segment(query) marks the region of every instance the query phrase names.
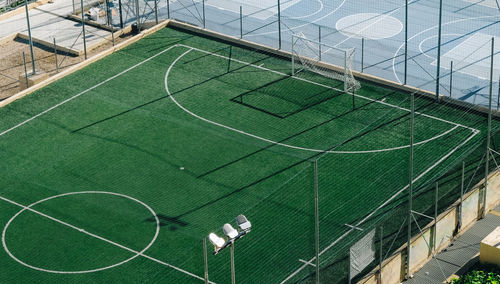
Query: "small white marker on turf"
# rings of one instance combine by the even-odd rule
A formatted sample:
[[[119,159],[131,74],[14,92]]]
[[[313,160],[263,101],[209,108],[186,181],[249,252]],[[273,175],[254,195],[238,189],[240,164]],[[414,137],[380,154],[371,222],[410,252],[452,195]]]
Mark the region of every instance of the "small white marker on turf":
[[[184,167],[180,167],[180,170],[184,170]]]

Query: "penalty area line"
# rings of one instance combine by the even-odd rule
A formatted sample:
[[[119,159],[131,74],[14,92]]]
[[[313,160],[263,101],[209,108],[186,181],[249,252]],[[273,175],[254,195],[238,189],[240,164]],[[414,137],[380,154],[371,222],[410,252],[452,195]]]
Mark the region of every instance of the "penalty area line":
[[[193,277],[198,279],[204,281],[204,278],[180,268],[165,262],[157,259],[135,250],[95,234],[89,232],[83,229],[46,214],[11,200],[0,195],[0,200],[3,200],[9,203],[41,216],[60,224],[61,224],[77,231],[87,235],[103,241],[120,248],[141,256],[155,262],[173,269]],[[2,234],[2,242],[3,244],[6,236]],[[216,284],[210,281],[209,283]]]

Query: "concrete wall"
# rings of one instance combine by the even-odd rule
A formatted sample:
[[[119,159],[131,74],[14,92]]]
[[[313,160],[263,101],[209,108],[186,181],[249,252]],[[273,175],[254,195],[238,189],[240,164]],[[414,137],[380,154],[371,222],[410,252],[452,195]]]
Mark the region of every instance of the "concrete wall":
[[[449,246],[452,240],[454,233],[458,226],[459,210],[459,199],[449,209],[438,216],[436,226],[433,222],[424,228],[422,233],[413,237],[411,241],[410,266],[410,275],[419,270],[424,264],[432,258],[432,254],[427,244],[428,242],[431,247],[436,246],[435,254]],[[462,225],[457,234],[459,235],[463,233],[481,217],[480,207],[481,209],[480,195],[484,188],[484,179],[470,192],[464,195],[462,211]],[[393,284],[400,283],[404,278],[406,271],[406,254],[407,248],[405,244],[387,260],[383,262],[382,273],[382,283],[387,284]],[[486,206],[486,212],[491,210],[500,203],[500,171],[495,171],[489,175]],[[378,274],[379,274],[377,267],[370,275],[357,283],[377,283]],[[436,232],[436,241],[433,240],[434,229]]]

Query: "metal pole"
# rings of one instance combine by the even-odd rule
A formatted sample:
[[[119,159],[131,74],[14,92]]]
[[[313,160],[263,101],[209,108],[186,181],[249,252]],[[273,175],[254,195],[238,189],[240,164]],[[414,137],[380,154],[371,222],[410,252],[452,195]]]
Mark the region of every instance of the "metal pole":
[[[158,23],[158,5],[157,1],[159,0],[155,0],[154,8],[155,10],[155,22],[157,26]]]
[[[438,200],[439,186],[437,181],[435,186],[434,211],[434,231],[433,233],[434,245],[433,247],[435,252],[436,248],[437,240],[437,224],[438,206]]]
[[[361,43],[361,73],[365,72],[364,71],[364,38],[360,39],[362,40]]]
[[[494,51],[494,37],[492,37],[491,42],[491,50],[490,73],[489,97],[488,125],[486,148],[486,153],[485,176],[485,180],[482,201],[482,217],[484,217],[486,210],[486,197],[488,189],[488,185],[489,163],[490,143],[491,131],[492,109],[492,95],[493,77]]]
[[[500,77],[499,75],[498,87],[497,102],[497,110],[499,110],[500,106]]]
[[[122,30],[124,26],[123,22],[122,11],[122,4],[121,0],[119,0],[119,7],[120,23],[120,27]]]
[[[73,14],[76,14],[75,4],[75,0],[72,0],[72,2]]]
[[[413,184],[413,171],[414,139],[414,92],[411,95],[411,114],[410,137],[410,150],[409,173],[409,181],[408,218],[408,224],[407,247],[407,257],[406,278],[409,279],[410,277],[410,261],[411,239],[411,230],[412,210],[412,206]]]
[[[279,48],[277,49],[281,49],[281,13],[280,4],[280,0],[278,0],[278,28],[279,44]]]
[[[295,46],[294,48],[295,44],[295,38],[293,34],[292,37],[292,51],[291,55],[292,63],[292,71],[291,75],[294,76],[295,58]]]
[[[203,0],[202,3],[203,20],[203,28],[206,28],[206,23],[205,8],[205,0]]]
[[[208,262],[207,249],[206,238],[203,238],[203,247],[204,253],[203,251],[204,257],[204,276],[205,284],[207,284],[209,283],[208,272]]]
[[[105,1],[106,9],[106,22],[109,27],[110,24],[109,9],[109,0],[107,0]]]
[[[318,25],[318,33],[319,49],[319,61],[323,60],[322,59],[322,49],[321,40],[322,42],[321,35],[321,27],[322,26]]]
[[[86,39],[85,32],[85,21],[84,17],[85,15],[84,11],[83,0],[81,0],[81,6],[82,24],[83,39],[84,49],[84,55],[85,61],[87,58]]]
[[[56,71],[57,73],[59,72],[58,65],[57,51],[56,40],[54,37],[53,39],[54,54],[55,58]]]
[[[450,94],[450,98],[452,98],[452,94],[453,78],[453,61],[451,61],[450,66],[450,92],[449,90]]]
[[[231,283],[233,284],[237,283],[235,281],[235,272],[234,255],[234,241],[233,241],[230,246],[231,264]]]
[[[23,50],[23,60],[25,73],[26,87],[27,88],[29,87],[29,83],[26,64],[25,52]]]
[[[315,204],[315,242],[316,264],[316,283],[319,284],[320,282],[320,266],[319,255],[320,251],[319,244],[319,196],[318,175],[318,160],[314,161],[314,182]]]
[[[436,81],[436,101],[439,101],[440,77],[440,67],[441,61],[440,63],[441,57],[441,44],[442,24],[442,4],[443,0],[440,0],[439,16],[439,20],[438,39],[438,45],[437,62]]]
[[[114,47],[115,44],[114,31],[113,27],[110,28],[112,28],[111,32],[112,38],[112,44]]]
[[[240,39],[244,38],[243,37],[243,33],[242,18],[242,6],[240,6]]]
[[[349,284],[353,283],[351,281],[351,268],[350,264],[352,263],[351,257],[352,253],[351,252],[351,248],[349,248],[349,261],[348,276],[348,284]]]
[[[32,74],[36,74],[35,64],[35,60],[33,48],[33,43],[32,39],[30,23],[29,16],[28,2],[29,1],[25,0],[25,8],[27,25],[29,38],[29,43],[30,51],[32,62]]]
[[[408,51],[408,0],[406,0],[405,3],[405,55],[404,74],[404,85],[408,84],[407,83],[407,69]]]
[[[377,283],[381,284],[382,282],[382,272],[383,254],[383,226],[381,226],[380,229],[380,244],[379,261],[379,273],[378,278],[379,276],[379,282]]]
[[[169,0],[167,0],[167,16],[169,20],[170,18],[170,9]]]
[[[347,51],[344,51],[344,67],[343,65],[344,69],[344,92],[348,93],[347,92]]]
[[[139,1],[137,0],[135,0],[136,19],[136,23],[138,31],[139,33],[141,29],[140,24],[140,14]]]
[[[462,213],[464,188],[465,170],[465,161],[463,161],[462,164],[461,182],[460,195],[460,204],[459,209],[458,224],[458,228],[461,228],[462,226]]]

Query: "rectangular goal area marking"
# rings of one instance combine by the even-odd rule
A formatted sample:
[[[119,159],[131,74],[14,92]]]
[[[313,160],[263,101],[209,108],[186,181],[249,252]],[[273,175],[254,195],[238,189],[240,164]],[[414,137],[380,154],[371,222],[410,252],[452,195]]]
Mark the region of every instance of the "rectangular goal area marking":
[[[452,60],[453,62],[453,69],[458,72],[476,77],[483,80],[489,80],[490,76],[491,41],[493,36],[481,33],[475,33],[453,48],[441,57],[441,67],[449,70]],[[494,57],[494,62],[500,62],[500,44],[495,44]],[[500,74],[500,64],[494,64],[493,78],[497,78]],[[494,36],[495,40],[495,43],[500,43],[500,37]],[[433,67],[437,65],[437,62],[435,59],[432,63]]]
[[[243,16],[247,16],[255,18],[261,20],[267,20],[274,16],[278,13],[277,1],[273,1],[265,0],[266,1],[258,0],[206,0],[206,5],[212,6],[217,8],[227,10],[239,14],[239,7],[242,6]],[[282,12],[288,8],[292,6],[301,1],[302,0],[290,0],[286,1],[282,1],[280,6]]]

